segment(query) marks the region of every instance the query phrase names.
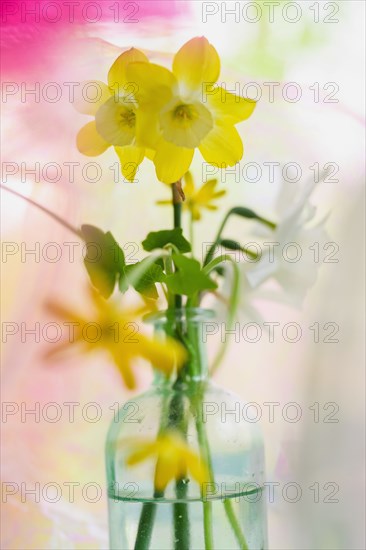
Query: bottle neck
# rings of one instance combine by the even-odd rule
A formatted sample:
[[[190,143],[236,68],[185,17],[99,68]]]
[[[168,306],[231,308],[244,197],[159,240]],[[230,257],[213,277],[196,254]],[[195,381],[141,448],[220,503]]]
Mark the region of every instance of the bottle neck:
[[[178,380],[190,383],[201,383],[208,379],[208,363],[206,350],[205,325],[208,319],[213,318],[213,311],[196,308],[182,308],[164,311],[147,319],[146,320],[154,325],[154,331],[157,338],[163,339],[167,337],[174,338],[180,342],[186,349],[187,353],[187,359],[184,365],[168,380],[160,373],[159,369],[155,369],[155,375],[154,382],[159,384],[163,383],[173,383]]]

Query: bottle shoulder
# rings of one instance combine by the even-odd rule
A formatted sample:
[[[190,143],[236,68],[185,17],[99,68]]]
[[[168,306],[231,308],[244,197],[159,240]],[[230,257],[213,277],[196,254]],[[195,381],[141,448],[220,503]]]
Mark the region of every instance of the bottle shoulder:
[[[260,446],[262,438],[260,426],[260,413],[259,406],[255,403],[248,401],[210,381],[204,383],[187,385],[179,389],[174,389],[169,385],[155,385],[148,390],[134,397],[123,403],[112,419],[108,435],[108,441],[129,437],[140,437],[151,438],[156,437],[162,426],[167,427],[167,418],[174,416],[174,410],[178,408],[183,410],[188,430],[196,431],[197,422],[203,425],[211,438],[215,437],[218,441],[227,442],[230,437],[239,444],[247,446]]]

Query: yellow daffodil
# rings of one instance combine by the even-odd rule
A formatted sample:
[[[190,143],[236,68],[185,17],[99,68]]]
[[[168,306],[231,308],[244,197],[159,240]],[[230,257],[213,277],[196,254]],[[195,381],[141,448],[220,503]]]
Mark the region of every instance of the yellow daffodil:
[[[130,62],[143,62],[148,64],[148,58],[140,51],[133,47],[119,56],[110,68],[108,75],[108,86],[100,81],[91,81],[84,83],[82,87],[83,93],[87,92],[89,86],[96,87],[98,100],[94,102],[88,101],[82,97],[78,98],[75,105],[78,110],[84,114],[92,115],[96,118],[84,126],[79,132],[77,138],[77,146],[79,151],[88,156],[97,156],[103,153],[112,145],[120,160],[122,174],[129,182],[134,180],[138,167],[144,158],[146,152],[144,147],[139,145],[139,123],[138,108],[135,96],[136,89],[132,83],[127,83],[126,68]]]
[[[160,65],[143,62],[130,63],[126,69],[128,80],[137,86],[138,91],[136,95],[141,115],[141,139],[145,146],[155,150],[154,161],[158,179],[163,182],[170,184],[180,179],[189,169],[195,149],[198,148],[206,162],[222,168],[236,164],[243,156],[243,143],[234,125],[248,118],[254,110],[255,102],[235,95],[216,85],[220,72],[220,61],[217,51],[204,37],[197,37],[187,42],[174,56],[172,72]]]
[[[193,451],[189,447],[181,435],[176,431],[170,430],[158,436],[156,440],[134,440],[133,444],[134,448],[133,452],[127,457],[126,462],[130,466],[135,465],[150,458],[156,458],[157,460],[155,471],[154,485],[156,492],[163,493],[171,480],[178,481],[185,478],[189,473],[194,480],[202,486],[209,481],[209,475],[207,467],[200,457]]]
[[[202,216],[201,211],[205,208],[209,210],[216,210],[217,206],[213,202],[217,199],[226,194],[226,190],[221,190],[217,191],[216,188],[218,182],[217,179],[208,180],[207,182],[203,184],[201,188],[196,189],[191,172],[187,172],[183,178],[184,182],[183,190],[185,196],[185,200],[183,203],[183,209],[187,210],[191,213],[192,219],[196,221],[200,220]],[[172,201],[165,200],[167,201],[158,201],[158,204],[164,204],[171,205]]]
[[[136,358],[141,357],[151,362],[153,366],[167,374],[171,373],[173,369],[181,367],[187,357],[184,347],[175,340],[171,338],[163,342],[142,334],[139,326],[136,321],[144,310],[140,309],[120,310],[113,301],[106,301],[98,295],[96,291],[92,291],[93,316],[89,318],[85,315],[80,315],[69,310],[60,305],[53,303],[47,304],[47,309],[58,317],[69,323],[70,329],[68,340],[57,345],[46,355],[49,357],[67,348],[70,344],[77,343],[86,351],[92,351],[98,349],[102,349],[107,351],[118,368],[126,385],[130,389],[135,388],[135,379],[133,371],[133,363]]]

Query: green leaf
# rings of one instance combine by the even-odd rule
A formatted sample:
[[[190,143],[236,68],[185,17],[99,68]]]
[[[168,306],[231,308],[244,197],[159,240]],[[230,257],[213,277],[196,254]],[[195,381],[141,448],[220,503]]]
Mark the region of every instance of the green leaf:
[[[81,233],[86,243],[87,247],[84,263],[93,286],[98,290],[103,297],[108,298],[113,292],[117,280],[125,267],[125,258],[122,250],[110,232],[105,233],[100,229],[91,225],[82,225],[81,229]]]
[[[197,260],[183,256],[184,255],[173,254],[172,257],[177,270],[174,274],[167,276],[165,281],[170,292],[177,294],[182,294],[187,296],[191,296],[198,292],[205,290],[212,290],[218,287],[216,283],[207,275],[202,271],[200,264]]]
[[[158,299],[158,294],[155,283],[160,282],[158,283],[164,282],[165,278],[165,274],[160,266],[156,264],[152,264],[148,269],[138,283],[134,286],[135,290],[147,298],[154,299]]]
[[[120,274],[118,285],[119,286],[119,290],[124,294],[129,288],[130,284],[128,280],[128,273],[136,264],[137,263],[134,264],[126,265],[123,270]]]
[[[276,224],[275,223],[260,216],[250,209],[245,207],[233,207],[229,212],[228,216],[232,215],[233,214],[246,218],[251,219],[255,219],[266,225],[272,229],[272,230],[276,228]]]
[[[150,232],[147,237],[142,243],[143,248],[147,251],[151,251],[155,249],[162,248],[168,244],[174,245],[180,252],[185,253],[191,251],[191,246],[189,242],[184,237],[182,232],[182,228],[176,228],[171,230],[163,230],[156,232]]]
[[[240,250],[241,252],[242,248],[241,245],[237,241],[230,239],[220,239],[219,244],[224,247],[230,250],[236,251]],[[220,265],[213,270],[216,272],[221,276],[224,276],[225,272],[225,267]]]
[[[224,276],[225,274],[225,268],[222,266],[217,266],[214,270],[214,271],[219,274],[217,275]]]
[[[164,262],[162,258],[158,258],[155,263],[157,264],[155,265],[159,265],[162,269],[163,270],[165,269]]]
[[[138,282],[133,284],[135,290],[146,298],[153,299],[158,299],[158,294],[155,283],[165,281],[165,275],[161,267],[158,263],[153,263],[146,271],[142,277]],[[126,265],[124,275],[120,280],[119,285],[121,292],[125,292],[129,286],[129,272],[135,268],[137,264],[134,264]],[[143,264],[145,260],[141,260],[138,264]]]
[[[220,244],[224,247],[230,250],[242,250],[241,244],[236,241],[229,239],[220,239]]]
[[[254,252],[248,248],[242,246],[236,241],[229,239],[220,239],[219,243],[226,248],[230,250],[236,251],[240,251],[244,253],[248,256],[253,259],[259,259],[258,254]]]
[[[254,211],[248,208],[244,207],[235,207],[230,210],[230,214],[235,214],[241,216],[241,217],[258,219],[259,217]]]

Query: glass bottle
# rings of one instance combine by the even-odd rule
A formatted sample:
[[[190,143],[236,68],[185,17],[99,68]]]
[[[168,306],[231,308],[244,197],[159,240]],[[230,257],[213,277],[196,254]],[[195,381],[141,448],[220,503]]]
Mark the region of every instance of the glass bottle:
[[[108,490],[110,549],[117,550],[160,550],[237,549],[262,550],[267,548],[266,510],[264,488],[264,454],[261,434],[257,424],[246,420],[246,403],[236,396],[220,388],[209,380],[205,347],[207,327],[213,312],[197,308],[167,310],[150,318],[157,336],[163,338],[167,335],[179,337],[189,351],[189,360],[178,376],[170,378],[157,374],[151,389],[125,403],[113,420],[108,433],[106,447],[106,462]],[[132,467],[126,465],[127,442],[133,439],[153,440],[163,431],[172,427],[181,432],[190,448],[204,459],[209,468],[210,478],[204,490],[194,480],[187,478],[169,483],[163,495],[157,494],[154,488],[154,459],[142,462]]]

